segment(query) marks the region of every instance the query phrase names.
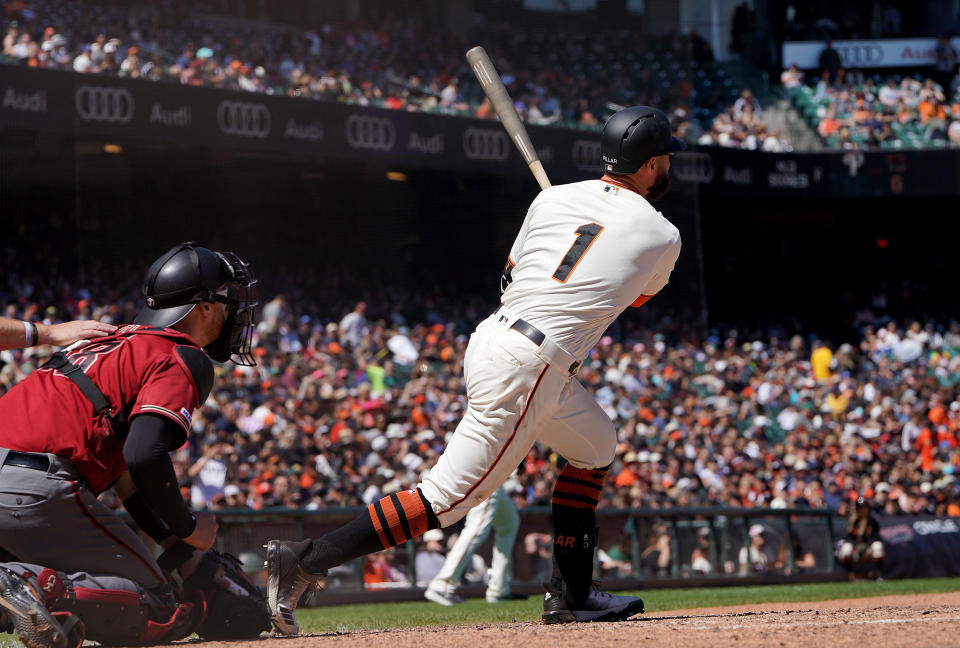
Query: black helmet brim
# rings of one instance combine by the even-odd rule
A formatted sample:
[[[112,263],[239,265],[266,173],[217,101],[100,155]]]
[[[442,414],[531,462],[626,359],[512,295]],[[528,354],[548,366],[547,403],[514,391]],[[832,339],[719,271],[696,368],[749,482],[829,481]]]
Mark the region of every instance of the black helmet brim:
[[[159,309],[152,309],[146,306],[142,308],[134,320],[134,324],[149,326],[160,328],[168,328],[173,326],[185,318],[196,305],[195,303],[189,303],[187,304]]]

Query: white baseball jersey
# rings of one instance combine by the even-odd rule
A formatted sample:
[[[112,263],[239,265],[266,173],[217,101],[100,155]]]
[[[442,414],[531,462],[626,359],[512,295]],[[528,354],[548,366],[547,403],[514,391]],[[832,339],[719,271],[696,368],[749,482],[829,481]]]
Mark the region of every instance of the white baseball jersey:
[[[582,359],[596,345],[603,333],[622,311],[643,296],[652,296],[665,286],[679,254],[681,245],[679,231],[641,196],[631,191],[601,180],[590,180],[547,188],[532,203],[510,253],[511,279],[500,301],[509,311],[533,324],[574,357]]]
[[[512,472],[537,440],[546,443],[578,469],[607,467],[614,459],[618,436],[610,419],[572,373],[610,324],[628,306],[656,293],[666,284],[680,249],[679,231],[638,194],[610,183],[594,180],[546,189],[532,203],[510,255],[512,281],[502,296],[503,306],[479,324],[467,347],[463,368],[469,405],[442,455],[418,486],[445,528],[490,496]],[[538,343],[511,326],[521,317],[547,336]]]

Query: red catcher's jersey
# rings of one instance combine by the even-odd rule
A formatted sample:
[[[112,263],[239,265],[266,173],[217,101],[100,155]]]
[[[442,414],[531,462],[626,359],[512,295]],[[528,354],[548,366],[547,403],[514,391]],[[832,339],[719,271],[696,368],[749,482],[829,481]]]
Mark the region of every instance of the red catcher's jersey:
[[[127,469],[122,456],[123,439],[116,437],[102,418],[94,416],[92,404],[70,379],[51,369],[38,369],[0,398],[0,446],[23,452],[51,453],[70,459],[95,494],[108,488]],[[199,406],[197,386],[191,373],[175,351],[177,346],[198,347],[190,337],[175,330],[132,325],[122,327],[114,335],[98,338],[68,353],[71,363],[79,365],[106,397],[112,408],[129,422],[141,412],[168,417],[189,433],[192,413]]]

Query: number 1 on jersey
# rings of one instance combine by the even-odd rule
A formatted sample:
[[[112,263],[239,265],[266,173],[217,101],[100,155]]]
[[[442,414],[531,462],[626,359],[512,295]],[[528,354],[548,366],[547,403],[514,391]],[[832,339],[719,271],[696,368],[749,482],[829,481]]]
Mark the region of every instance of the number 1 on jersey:
[[[552,277],[561,283],[565,283],[571,273],[593,242],[596,237],[601,233],[604,228],[596,223],[591,223],[580,226],[575,232],[577,236],[575,240],[563,258]]]

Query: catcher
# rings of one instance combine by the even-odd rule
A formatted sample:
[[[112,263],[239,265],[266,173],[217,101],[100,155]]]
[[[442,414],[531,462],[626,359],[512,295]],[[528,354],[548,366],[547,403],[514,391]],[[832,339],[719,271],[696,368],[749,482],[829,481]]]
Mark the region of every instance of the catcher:
[[[15,630],[27,648],[76,648],[87,638],[108,645],[146,645],[169,642],[196,632],[205,638],[252,638],[270,626],[264,599],[244,576],[237,560],[211,551],[218,527],[212,513],[191,514],[181,497],[168,452],[185,443],[194,409],[206,399],[214,380],[211,359],[251,365],[250,347],[255,303],[252,291],[255,282],[246,263],[230,252],[218,252],[187,242],[165,253],[148,270],[143,288],[147,304],[133,324],[64,350],[0,398],[0,620],[3,630]],[[159,561],[125,523],[97,499],[98,494],[112,486],[139,527],[166,549]]]

